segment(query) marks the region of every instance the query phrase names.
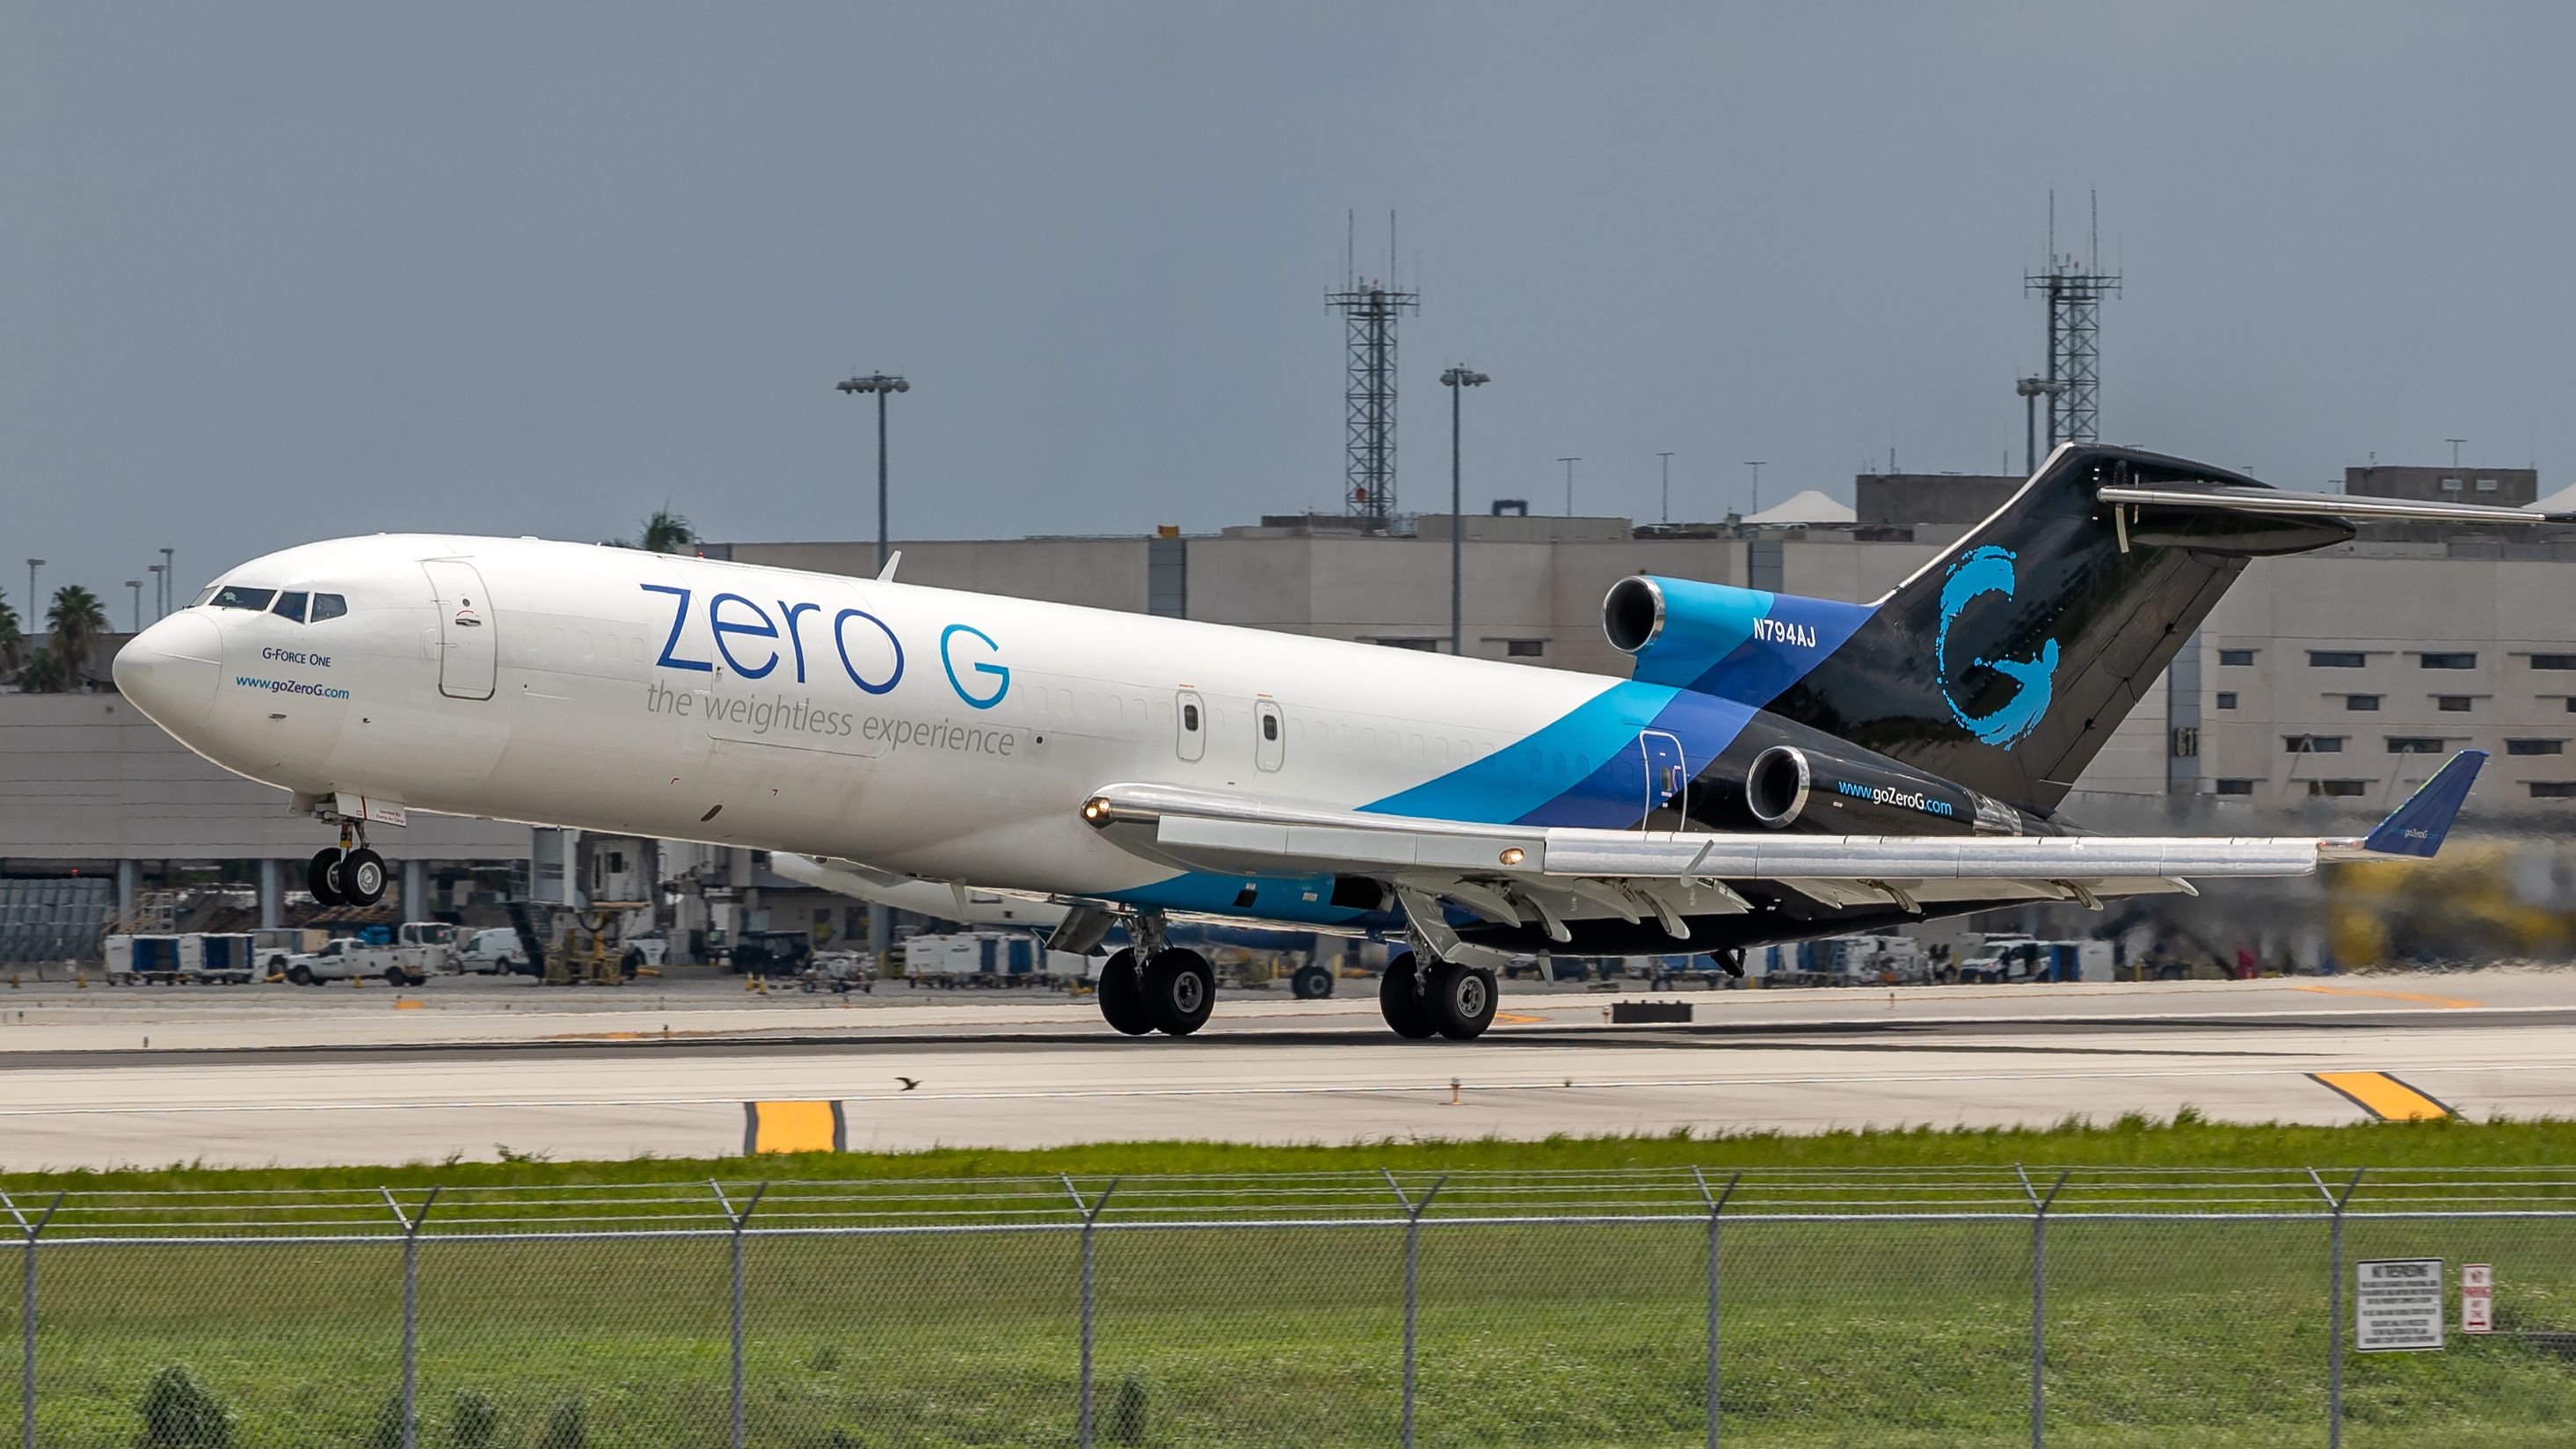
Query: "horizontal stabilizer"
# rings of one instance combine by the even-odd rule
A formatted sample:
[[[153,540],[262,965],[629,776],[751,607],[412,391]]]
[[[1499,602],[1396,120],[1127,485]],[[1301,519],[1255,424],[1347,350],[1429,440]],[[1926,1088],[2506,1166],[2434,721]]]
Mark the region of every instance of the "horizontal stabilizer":
[[[2458,752],[2389,815],[2361,842],[2363,851],[2373,854],[2431,858],[2447,835],[2488,755],[2484,750],[2468,749]]]
[[[2243,513],[2279,517],[2337,517],[2346,519],[2473,523],[2509,526],[2536,526],[2568,521],[2568,516],[2520,508],[2286,491],[2266,487],[2222,486],[2203,488],[2113,486],[2098,488],[2096,495],[2102,502],[2158,508]]]

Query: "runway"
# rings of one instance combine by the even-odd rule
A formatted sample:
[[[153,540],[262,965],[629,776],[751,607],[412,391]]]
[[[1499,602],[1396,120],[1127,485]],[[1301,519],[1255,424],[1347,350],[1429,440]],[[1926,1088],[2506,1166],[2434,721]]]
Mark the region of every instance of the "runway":
[[[2576,972],[2494,971],[2429,977],[2083,986],[1659,994],[1695,1007],[1689,1025],[1610,1025],[1611,995],[1507,991],[1495,1031],[1478,1043],[1404,1043],[1384,1031],[1368,998],[1301,1003],[1229,990],[1211,1027],[1189,1040],[1118,1038],[1086,1001],[1052,997],[747,998],[713,981],[576,997],[495,983],[437,982],[405,998],[290,989],[0,997],[0,1168],[385,1163],[542,1152],[556,1159],[739,1152],[749,1100],[839,1101],[850,1148],[1027,1147],[1163,1137],[1288,1142],[1635,1132],[2028,1124],[2194,1108],[2217,1120],[2327,1123],[2364,1120],[2370,1106],[2319,1075],[2382,1074],[2466,1118],[2576,1114]]]

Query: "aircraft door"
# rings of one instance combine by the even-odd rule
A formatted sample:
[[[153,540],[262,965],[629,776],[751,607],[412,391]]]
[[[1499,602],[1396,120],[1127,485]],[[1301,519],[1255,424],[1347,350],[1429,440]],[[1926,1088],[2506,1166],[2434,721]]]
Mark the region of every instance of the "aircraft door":
[[[1640,826],[1656,811],[1668,808],[1687,819],[1687,794],[1690,775],[1682,744],[1676,735],[1666,731],[1649,729],[1640,732],[1638,740],[1645,787]]]
[[[1198,692],[1182,689],[1177,696],[1176,722],[1177,728],[1176,744],[1179,759],[1186,762],[1197,762],[1203,758],[1206,748],[1208,724],[1204,702]]]
[[[1262,772],[1274,772],[1280,769],[1284,761],[1284,754],[1286,729],[1282,710],[1274,700],[1262,699],[1256,703],[1256,766]]]
[[[477,568],[462,560],[432,560],[422,564],[434,590],[440,617],[440,690],[449,698],[489,700],[495,692],[497,671],[495,614]]]

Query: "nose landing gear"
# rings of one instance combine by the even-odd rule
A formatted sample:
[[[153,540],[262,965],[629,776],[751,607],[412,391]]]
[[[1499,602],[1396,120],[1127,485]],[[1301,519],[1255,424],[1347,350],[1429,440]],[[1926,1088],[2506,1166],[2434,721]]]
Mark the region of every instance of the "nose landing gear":
[[[317,903],[326,907],[346,905],[371,906],[382,900],[388,884],[385,859],[364,844],[363,831],[343,822],[339,847],[318,851],[308,863],[307,886]]]

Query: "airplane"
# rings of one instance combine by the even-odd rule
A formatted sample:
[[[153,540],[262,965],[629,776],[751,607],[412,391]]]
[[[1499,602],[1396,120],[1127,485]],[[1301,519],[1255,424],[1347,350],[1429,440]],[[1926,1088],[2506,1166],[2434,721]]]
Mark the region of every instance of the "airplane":
[[[2524,525],[2560,520],[2522,510],[2285,492],[2240,474],[2133,448],[2064,443],[1996,513],[1878,600],[1862,605],[1644,574],[1619,579],[1603,602],[1607,639],[1633,660],[1628,679],[903,584],[532,538],[378,535],[293,546],[232,569],[116,656],[117,687],[164,730],[217,765],[290,792],[290,809],[339,832],[307,871],[317,900],[373,902],[386,878],[367,833],[418,810],[792,852],[922,881],[1040,896],[1067,907],[1053,945],[1089,955],[1122,923],[1131,942],[1100,968],[1099,1009],[1119,1033],[1187,1036],[1208,1021],[1215,993],[1208,961],[1165,936],[1175,915],[1380,936],[1404,943],[1380,979],[1380,1013],[1400,1037],[1476,1038],[1494,1018],[1496,969],[1518,955],[1707,952],[1739,972],[1743,949],[2022,904],[2193,892],[2192,878],[2301,875],[2334,858],[2428,857],[2440,844],[2485,757],[2462,750],[2376,829],[2357,839],[2128,837],[2084,833],[2057,809],[2084,767],[2249,561],[2343,543],[2363,516]]]

